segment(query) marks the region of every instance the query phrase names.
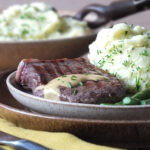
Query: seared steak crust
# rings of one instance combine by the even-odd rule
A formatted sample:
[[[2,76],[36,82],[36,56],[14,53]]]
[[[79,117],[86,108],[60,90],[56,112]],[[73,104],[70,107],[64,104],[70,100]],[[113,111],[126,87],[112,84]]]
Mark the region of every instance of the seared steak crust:
[[[45,85],[46,84],[51,80],[58,77],[63,75],[74,74],[86,74],[84,73],[92,74],[96,74],[108,77],[109,79],[110,80],[94,81],[88,81],[84,82],[83,86],[78,85],[78,86],[72,88],[60,86],[59,88],[61,93],[60,100],[65,101],[81,103],[105,103],[107,102],[112,103],[120,101],[125,95],[125,90],[123,85],[122,84],[116,77],[112,76],[104,71],[90,64],[86,59],[82,58],[69,59],[63,58],[65,59],[48,60],[26,59],[22,60],[19,65],[17,70],[16,77],[16,81],[25,88],[32,90],[33,94],[37,96],[43,97],[43,90],[41,90],[35,91],[35,88],[41,85]],[[76,93],[73,92],[76,90]]]

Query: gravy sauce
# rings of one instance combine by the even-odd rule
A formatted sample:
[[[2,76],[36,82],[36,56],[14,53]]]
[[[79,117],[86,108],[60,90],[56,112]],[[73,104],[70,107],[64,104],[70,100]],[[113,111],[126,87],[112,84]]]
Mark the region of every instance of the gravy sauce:
[[[97,81],[104,80],[108,80],[108,78],[104,76],[92,74],[86,75],[88,74],[73,74],[69,75],[64,75],[54,79],[47,83],[46,85],[42,86],[42,87],[44,90],[44,98],[55,100],[60,100],[59,98],[61,93],[60,92],[59,87],[62,86],[71,88],[76,86],[80,84],[82,87],[83,82],[90,80]],[[41,88],[40,86],[39,88]]]

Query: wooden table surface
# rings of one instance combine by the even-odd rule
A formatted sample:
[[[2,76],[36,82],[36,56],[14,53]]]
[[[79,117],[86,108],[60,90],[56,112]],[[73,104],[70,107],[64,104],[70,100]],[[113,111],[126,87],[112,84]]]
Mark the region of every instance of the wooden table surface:
[[[46,3],[50,4],[55,7],[59,10],[65,10],[72,11],[76,12],[86,5],[93,3],[96,3],[106,5],[110,4],[110,3],[115,0],[41,0],[42,1]],[[150,29],[150,18],[149,20],[150,14],[150,10],[148,10],[134,15],[132,15],[128,17],[123,18],[115,22],[127,22],[131,24],[140,25],[144,26],[149,29]],[[35,0],[4,0],[0,0],[0,8],[2,9],[8,7],[9,5],[16,4],[20,4],[27,3],[35,1]]]

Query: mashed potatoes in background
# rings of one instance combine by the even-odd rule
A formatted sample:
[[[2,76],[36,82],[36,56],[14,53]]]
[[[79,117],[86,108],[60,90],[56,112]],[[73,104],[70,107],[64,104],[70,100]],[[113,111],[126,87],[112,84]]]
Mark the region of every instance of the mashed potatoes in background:
[[[76,20],[70,17],[61,17],[52,7],[41,2],[34,2],[30,4],[19,5],[15,5],[11,6],[3,11],[0,15],[0,39],[1,41],[14,40],[31,40],[50,39],[54,39],[70,37],[75,37],[90,34],[91,32],[86,23],[87,22]]]
[[[134,92],[143,90],[150,87],[150,32],[145,29],[144,27],[129,25],[125,23],[121,23],[116,25],[115,25],[111,28],[106,29],[102,29],[98,34],[96,40],[90,45],[89,46],[89,53],[88,57],[91,63],[116,76],[122,81],[123,81],[125,85],[128,90]]]

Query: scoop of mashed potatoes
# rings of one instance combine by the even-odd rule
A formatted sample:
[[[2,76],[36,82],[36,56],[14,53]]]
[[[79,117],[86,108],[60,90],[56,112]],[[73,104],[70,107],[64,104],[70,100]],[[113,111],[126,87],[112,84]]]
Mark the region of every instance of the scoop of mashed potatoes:
[[[125,23],[115,24],[112,28],[104,29],[102,29],[98,34],[96,40],[90,45],[89,46],[89,53],[88,57],[91,63],[116,76],[124,83],[127,89],[131,92],[141,91],[147,88],[150,88],[150,32],[143,27],[139,26],[137,26],[129,25]]]
[[[30,4],[18,5],[11,6],[3,11],[0,15],[0,39],[1,41],[14,40],[31,40],[50,39],[54,39],[70,37],[75,37],[90,34],[91,32],[86,23],[87,22],[76,20],[70,17],[63,17],[58,14],[56,10],[42,2],[34,2]]]

